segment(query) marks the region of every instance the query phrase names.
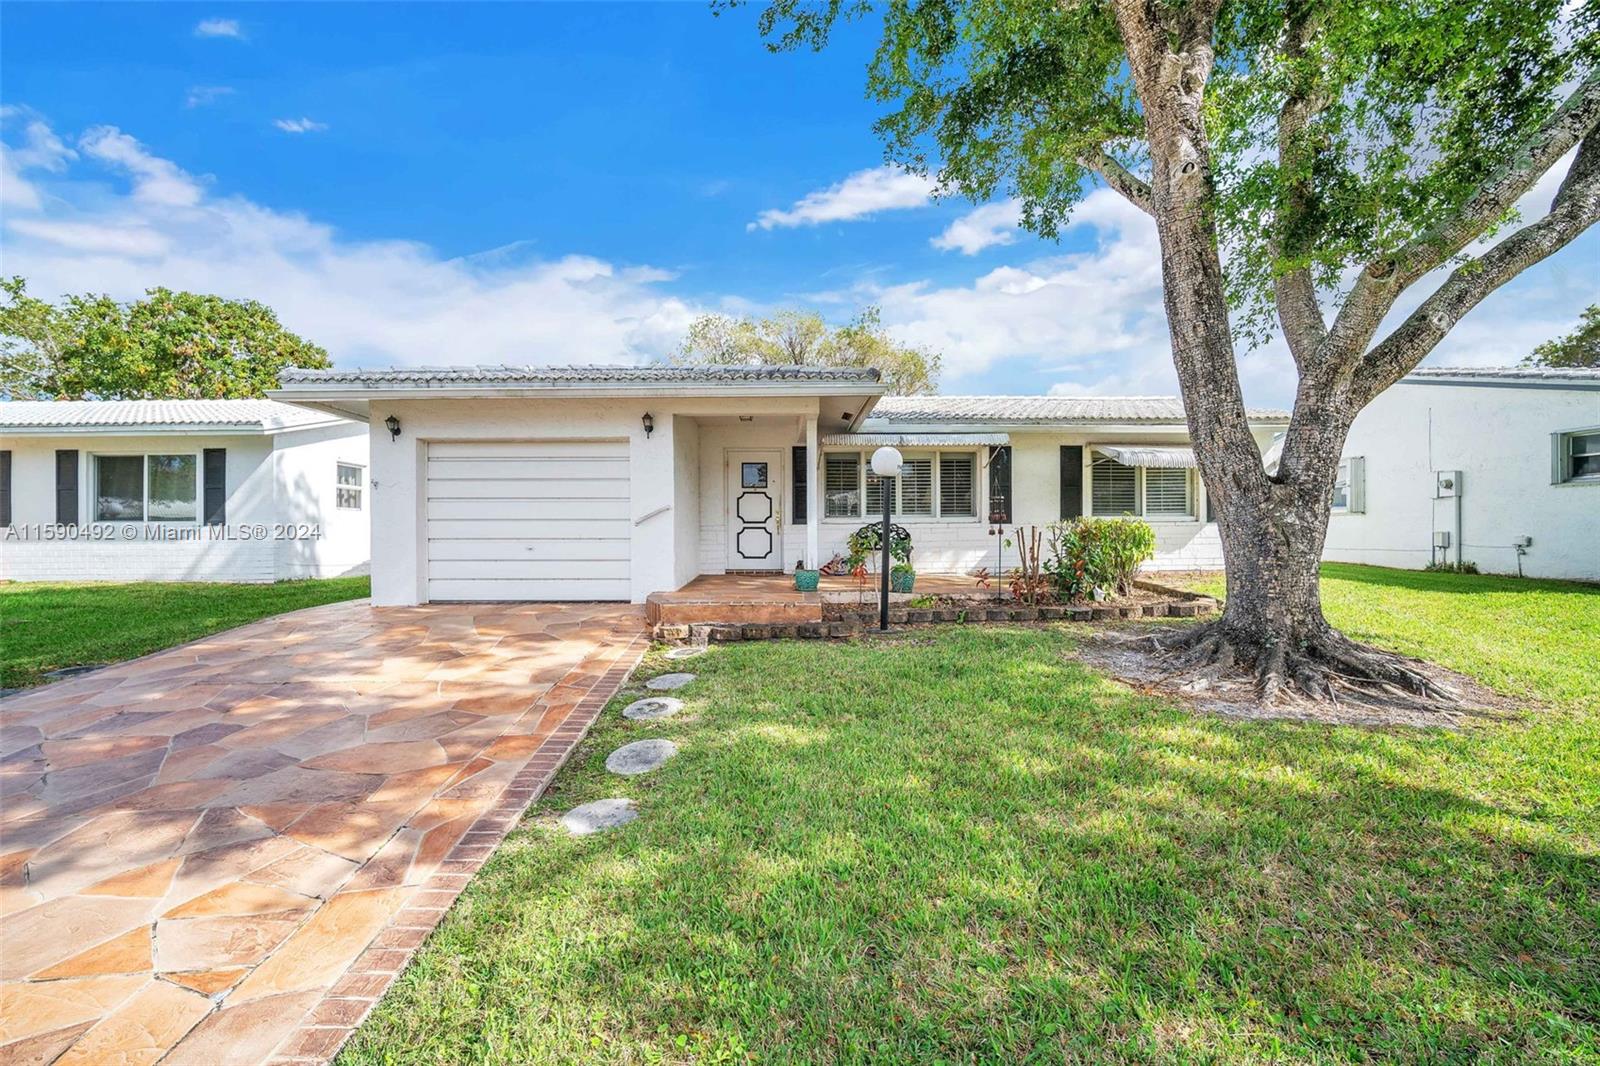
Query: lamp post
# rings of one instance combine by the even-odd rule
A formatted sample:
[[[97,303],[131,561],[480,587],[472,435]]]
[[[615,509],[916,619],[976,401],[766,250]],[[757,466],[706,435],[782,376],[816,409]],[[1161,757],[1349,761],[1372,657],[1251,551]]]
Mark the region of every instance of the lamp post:
[[[887,632],[889,628],[889,609],[891,554],[891,513],[895,481],[902,469],[903,457],[897,449],[891,446],[882,446],[874,452],[871,459],[871,469],[880,479],[880,489],[883,505],[882,534],[882,553],[880,583],[880,631]]]

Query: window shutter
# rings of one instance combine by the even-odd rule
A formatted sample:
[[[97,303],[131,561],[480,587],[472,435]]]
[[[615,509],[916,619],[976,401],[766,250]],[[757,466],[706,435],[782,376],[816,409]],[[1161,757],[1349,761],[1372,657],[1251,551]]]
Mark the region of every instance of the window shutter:
[[[1081,446],[1060,446],[1060,518],[1065,519],[1077,518],[1083,514],[1083,477],[1082,466],[1083,450]]]
[[[1168,468],[1150,467],[1145,469],[1145,514],[1176,517],[1191,515],[1189,493],[1189,470],[1185,468]]]
[[[1551,469],[1551,484],[1561,484],[1566,480],[1565,445],[1565,434],[1560,432],[1551,433],[1552,462]]]
[[[0,527],[9,527],[12,523],[11,479],[12,469],[12,454],[10,450],[0,450]]]
[[[1091,493],[1092,513],[1096,515],[1113,516],[1139,513],[1138,498],[1137,470],[1108,457],[1101,456],[1094,459],[1091,467],[1092,475]]]
[[[1008,445],[991,447],[989,457],[990,514],[988,520],[992,523],[1009,525],[1012,521],[1013,502],[1011,466],[1013,449]]]
[[[1365,457],[1354,457],[1349,460],[1348,506],[1346,510],[1350,513],[1365,513]]]
[[[901,474],[898,480],[898,497],[895,512],[910,517],[932,517],[934,513],[933,482],[933,458],[907,458],[904,462]]]
[[[854,452],[826,453],[824,460],[824,517],[854,517],[861,515],[860,474],[860,455]]]
[[[77,450],[61,449],[56,451],[56,523],[60,525],[77,525],[79,520],[79,454]]]
[[[807,448],[803,445],[791,447],[791,523],[802,523],[808,521],[807,504],[807,496],[809,476],[809,465],[807,459]]]
[[[940,515],[947,517],[974,517],[978,516],[976,496],[976,453],[947,453],[941,455],[939,461],[939,481]]]
[[[203,449],[203,511],[205,524],[213,526],[225,524],[226,483],[226,449],[218,448]]]

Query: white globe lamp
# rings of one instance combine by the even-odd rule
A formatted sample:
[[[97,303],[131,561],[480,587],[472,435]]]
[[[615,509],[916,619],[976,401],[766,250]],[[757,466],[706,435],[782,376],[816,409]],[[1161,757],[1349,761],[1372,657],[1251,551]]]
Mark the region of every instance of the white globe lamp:
[[[899,477],[903,464],[903,457],[897,448],[890,446],[884,446],[877,449],[871,457],[871,467],[874,473],[881,478]]]

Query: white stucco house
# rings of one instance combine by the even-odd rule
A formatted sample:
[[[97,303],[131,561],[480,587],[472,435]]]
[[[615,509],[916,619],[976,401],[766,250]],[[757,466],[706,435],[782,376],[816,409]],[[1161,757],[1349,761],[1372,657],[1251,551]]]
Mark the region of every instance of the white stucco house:
[[[363,572],[369,556],[368,432],[358,421],[271,400],[17,401],[0,403],[0,579],[17,581],[148,580],[267,581]]]
[[[1420,569],[1433,561],[1476,564],[1483,572],[1600,581],[1600,369],[1499,368],[1417,370],[1375,399],[1355,420],[1345,449],[1324,554],[1330,560]]]
[[[1042,524],[1081,513],[1144,515],[1158,531],[1157,568],[1221,567],[1221,547],[1194,464],[1181,404],[1176,397],[886,397],[876,371],[780,367],[481,367],[289,371],[273,397],[370,425],[373,598],[380,606],[456,600],[645,600],[652,592],[677,590],[703,574],[781,572],[829,560],[853,530],[881,513],[881,496],[865,461],[880,444],[894,443],[906,457],[905,473],[896,480],[895,518],[913,534],[915,566],[923,573],[968,572],[996,561],[992,524]],[[1262,449],[1288,421],[1282,411],[1253,411],[1252,422]]]

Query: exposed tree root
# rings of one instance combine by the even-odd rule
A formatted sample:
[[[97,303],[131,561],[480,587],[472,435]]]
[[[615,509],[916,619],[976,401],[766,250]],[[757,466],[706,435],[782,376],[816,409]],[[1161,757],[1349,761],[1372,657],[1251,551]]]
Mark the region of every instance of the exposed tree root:
[[[1327,627],[1293,647],[1283,642],[1268,644],[1231,634],[1222,619],[1142,638],[1138,645],[1160,654],[1170,669],[1166,679],[1188,692],[1202,692],[1222,682],[1236,679],[1241,672],[1253,678],[1257,697],[1263,704],[1272,705],[1292,691],[1309,699],[1339,702],[1339,691],[1377,690],[1453,705],[1460,702],[1460,694],[1426,674],[1405,657],[1360,644]]]

